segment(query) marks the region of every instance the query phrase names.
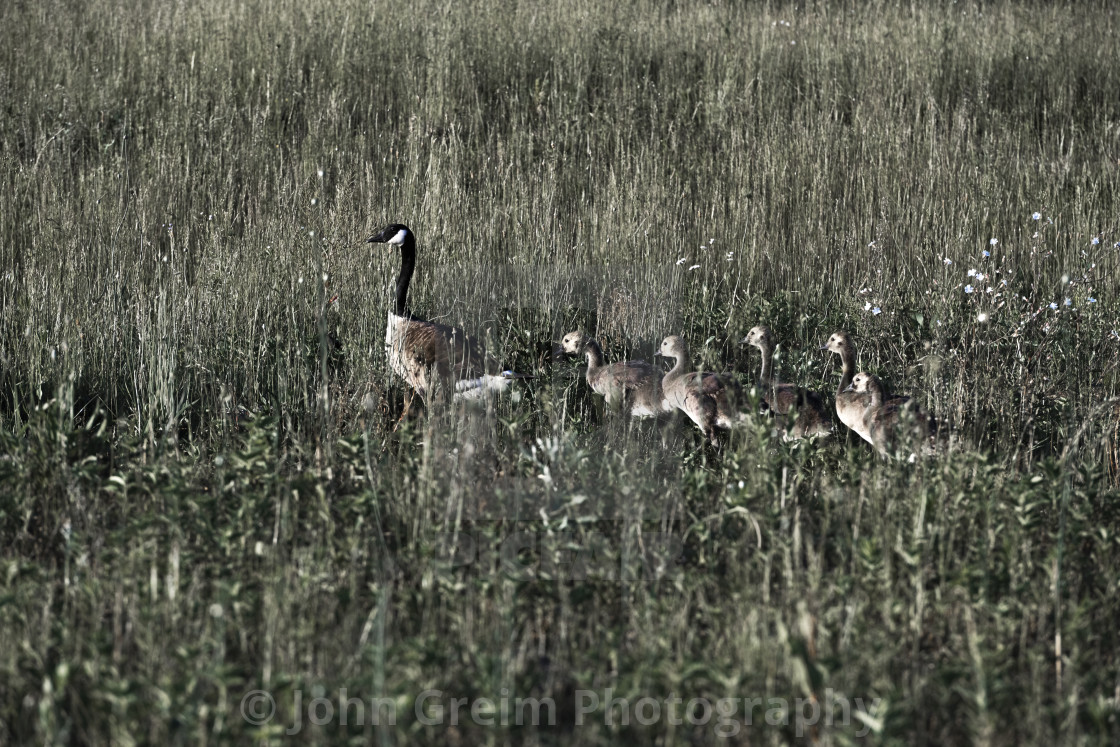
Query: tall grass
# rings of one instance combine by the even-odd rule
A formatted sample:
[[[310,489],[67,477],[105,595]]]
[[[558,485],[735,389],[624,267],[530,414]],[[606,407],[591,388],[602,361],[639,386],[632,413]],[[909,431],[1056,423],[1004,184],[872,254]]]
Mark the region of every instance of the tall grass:
[[[50,1],[0,6],[0,547],[0,741],[272,741],[297,718],[290,694],[337,691],[394,699],[406,716],[425,688],[465,697],[554,697],[564,723],[550,729],[431,727],[405,717],[397,727],[307,726],[302,740],[518,742],[715,741],[713,726],[571,724],[573,693],[584,688],[655,697],[881,698],[876,718],[803,736],[841,744],[868,728],[875,742],[1113,741],[1117,739],[1120,414],[1117,404],[1120,63],[1112,8],[1005,2],[964,4],[517,3],[202,2],[190,4]],[[831,391],[839,374],[817,347],[838,327],[856,335],[864,367],[917,398],[957,434],[951,453],[917,465],[882,464],[855,440],[821,449],[775,443],[764,430],[735,435],[717,456],[687,426],[619,423],[587,392],[576,365],[551,361],[551,341],[580,325],[599,334],[613,358],[650,356],[666,333],[685,334],[702,365],[753,372],[758,360],[735,342],[758,322],[779,333],[784,378]],[[421,240],[411,305],[419,312],[479,332],[503,361],[539,377],[484,412],[437,413],[392,431],[403,391],[388,374],[381,343],[396,255],[362,239],[383,223],[406,221]],[[483,554],[465,562],[450,550],[498,548],[520,531],[534,538],[525,570]],[[259,729],[241,717],[239,700],[253,688],[275,693],[279,714]],[[775,743],[803,738],[791,724],[767,726],[760,711],[736,740]],[[549,568],[566,546],[598,549],[587,577]],[[659,566],[648,553],[665,536],[679,543],[679,559]]]

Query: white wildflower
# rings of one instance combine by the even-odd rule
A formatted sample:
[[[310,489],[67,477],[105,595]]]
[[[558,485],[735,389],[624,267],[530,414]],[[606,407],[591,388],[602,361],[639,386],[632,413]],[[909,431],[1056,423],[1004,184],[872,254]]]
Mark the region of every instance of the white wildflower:
[[[972,285],[966,285],[964,289],[965,294],[969,294],[973,293],[974,289]]]
[[[1032,219],[1036,221],[1040,220],[1042,216],[1041,213],[1036,211],[1036,212],[1032,213]]]

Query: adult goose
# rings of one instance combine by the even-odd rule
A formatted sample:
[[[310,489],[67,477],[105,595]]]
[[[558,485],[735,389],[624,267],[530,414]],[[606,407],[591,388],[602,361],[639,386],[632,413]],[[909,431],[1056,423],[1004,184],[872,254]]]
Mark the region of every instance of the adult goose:
[[[689,366],[690,357],[687,343],[680,336],[672,335],[663,340],[658,354],[674,360],[674,367],[662,377],[663,406],[666,410],[679,409],[691,419],[714,447],[718,447],[717,428],[728,430],[745,421],[749,416],[739,408],[747,402],[740,386],[729,376],[691,370]]]
[[[867,391],[856,391],[849,388],[856,373],[857,354],[853,339],[844,331],[835,331],[820,350],[828,350],[841,357],[842,375],[836,392],[835,407],[838,418],[845,426],[854,431],[863,439],[871,443],[871,436],[864,426],[864,416],[869,405],[870,395]],[[887,401],[901,404],[909,401],[909,397],[885,395]]]
[[[629,416],[635,418],[654,417],[665,411],[662,393],[662,372],[644,361],[627,361],[607,364],[599,343],[580,330],[565,334],[560,345],[561,351],[569,356],[585,355],[587,362],[586,381],[594,392],[604,397],[609,407],[622,410]]]
[[[481,346],[460,329],[426,320],[413,314],[407,304],[408,289],[416,267],[416,246],[414,234],[406,225],[390,224],[368,238],[366,243],[384,243],[400,250],[401,264],[396,286],[394,302],[387,315],[385,346],[389,366],[393,373],[402,378],[415,393],[423,397],[443,388],[445,395],[457,400],[479,399],[488,393],[503,391],[516,379],[530,377],[507,370],[501,372]]]
[[[912,445],[918,446],[920,451],[927,452],[932,449],[930,444],[931,424],[929,417],[907,398],[889,398],[886,388],[876,376],[868,373],[857,373],[847,390],[867,396],[867,405],[863,415],[863,430],[861,434],[882,456],[887,456],[897,447],[908,448]]]
[[[779,383],[772,370],[775,345],[773,334],[768,327],[760,325],[752,328],[741,342],[758,348],[763,356],[758,384],[771,413],[784,416],[794,412],[795,416],[792,422],[785,422],[783,437],[787,440],[797,440],[813,436],[827,436],[833,432],[834,426],[821,394],[794,385]]]

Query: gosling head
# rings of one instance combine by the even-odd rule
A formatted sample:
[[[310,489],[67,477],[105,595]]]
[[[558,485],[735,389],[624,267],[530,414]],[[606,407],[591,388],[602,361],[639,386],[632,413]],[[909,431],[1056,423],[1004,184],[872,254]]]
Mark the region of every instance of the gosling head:
[[[862,372],[855,375],[851,383],[845,390],[858,393],[869,393],[882,395],[883,391],[883,387],[881,381],[874,375]]]
[[[821,350],[827,350],[837,354],[842,355],[846,352],[854,350],[854,345],[849,335],[843,331],[835,331],[829,338],[825,345],[821,346]]]
[[[568,355],[578,355],[582,353],[589,340],[586,334],[582,330],[579,330],[568,333],[563,337],[559,347],[561,352]]]
[[[760,349],[769,348],[773,348],[773,336],[770,329],[766,326],[760,325],[751,329],[746,336],[741,340],[741,344],[748,344]]]
[[[687,358],[687,345],[682,337],[676,335],[672,335],[665,338],[662,342],[659,349],[658,354],[665,357],[675,359],[682,359]]]
[[[401,246],[413,239],[413,235],[408,227],[402,224],[398,224],[394,223],[387,226],[374,234],[367,239],[366,243],[383,243],[397,246]]]

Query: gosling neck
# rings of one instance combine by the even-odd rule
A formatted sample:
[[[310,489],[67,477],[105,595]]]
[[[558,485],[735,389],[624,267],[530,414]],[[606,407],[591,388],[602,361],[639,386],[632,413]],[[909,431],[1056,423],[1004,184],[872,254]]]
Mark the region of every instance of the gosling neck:
[[[846,390],[853,380],[856,370],[854,350],[851,345],[845,344],[840,351],[840,355],[842,363],[842,375],[837,391],[838,395]]]
[[[763,388],[769,390],[775,382],[773,382],[773,346],[765,341],[760,341],[757,345],[761,353],[762,358],[759,379],[759,385]]]
[[[584,346],[584,352],[587,360],[589,373],[602,367],[605,365],[605,360],[600,346],[596,340],[588,340]]]

